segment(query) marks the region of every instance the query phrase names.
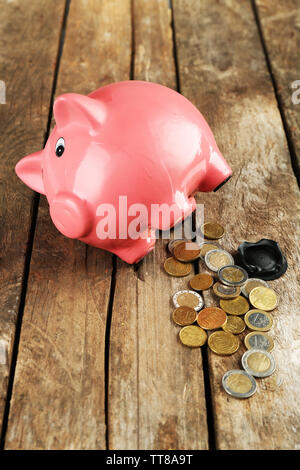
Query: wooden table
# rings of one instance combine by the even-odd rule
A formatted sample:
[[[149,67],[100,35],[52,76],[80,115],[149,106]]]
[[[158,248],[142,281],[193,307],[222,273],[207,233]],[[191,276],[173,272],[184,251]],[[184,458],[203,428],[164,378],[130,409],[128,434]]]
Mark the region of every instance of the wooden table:
[[[300,0],[277,2],[273,0],[172,0],[103,0],[99,1],[63,0],[0,1],[0,47],[1,79],[6,83],[6,104],[0,104],[1,148],[0,171],[1,222],[0,359],[0,420],[2,424],[2,447],[10,449],[300,449],[300,358],[299,289],[299,192],[298,187],[300,148],[300,105],[292,103],[292,82],[300,79],[299,60],[299,22]],[[158,241],[155,250],[138,266],[130,266],[107,253],[62,236],[52,224],[45,197],[36,195],[17,179],[13,167],[22,156],[42,148],[51,128],[53,98],[64,92],[87,93],[108,83],[127,79],[150,80],[177,89],[200,109],[212,128],[221,151],[233,169],[233,179],[216,194],[198,194],[197,201],[205,204],[205,218],[219,221],[227,228],[222,246],[233,253],[241,242],[270,238],[277,240],[288,260],[289,269],[283,277],[270,283],[279,294],[280,303],[274,314],[275,325],[270,334],[274,338],[277,372],[274,379],[259,379],[258,392],[248,400],[231,399],[222,389],[221,378],[225,371],[238,367],[244,348],[228,358],[216,356],[205,348],[192,350],[179,345],[178,329],[170,319],[172,293],[186,285],[186,279],[169,278],[161,268],[167,255],[166,241]],[[213,300],[206,295],[207,305]],[[204,270],[203,264],[194,268]]]

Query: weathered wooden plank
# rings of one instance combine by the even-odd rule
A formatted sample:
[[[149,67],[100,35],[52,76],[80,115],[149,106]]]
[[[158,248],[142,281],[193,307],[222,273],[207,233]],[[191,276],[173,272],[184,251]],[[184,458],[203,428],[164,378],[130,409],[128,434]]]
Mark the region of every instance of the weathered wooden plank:
[[[116,283],[111,326],[108,411],[109,411],[109,449],[184,449],[207,448],[207,428],[201,350],[191,350],[180,345],[178,338],[179,327],[173,324],[171,317],[172,310],[171,297],[174,292],[187,286],[187,278],[177,279],[169,277],[163,270],[163,263],[167,256],[166,243],[161,240],[156,243],[155,251],[147,256],[137,271],[119,260],[117,264]],[[134,0],[134,49],[136,53],[134,59],[134,79],[157,81],[175,89],[176,82],[170,21],[171,17],[167,1]]]
[[[171,19],[171,9],[167,7],[167,0],[159,0],[155,2],[143,0],[133,0],[134,28],[134,78],[154,82],[161,83],[172,88],[176,87],[174,64],[173,59],[173,42],[172,28],[170,27]]]
[[[42,147],[48,119],[48,109],[50,98],[59,37],[64,9],[64,0],[55,0],[51,9],[47,8],[48,2],[44,0],[27,3],[18,0],[11,2],[1,0],[0,5],[1,14],[0,31],[0,54],[1,70],[0,79],[6,84],[6,105],[1,99],[0,110],[0,209],[1,213],[0,236],[0,268],[1,272],[0,295],[0,337],[2,352],[0,363],[0,429],[2,424],[16,324],[20,300],[25,259],[31,221],[31,211],[34,194],[20,182],[14,173],[14,166],[21,157]]]
[[[222,242],[223,246],[233,252],[243,240],[255,241],[265,237],[277,240],[288,258],[289,268],[284,277],[270,283],[279,294],[280,304],[274,312],[275,325],[271,333],[275,342],[274,354],[278,369],[278,378],[282,383],[274,388],[269,379],[258,380],[258,393],[244,402],[227,396],[222,389],[221,378],[226,371],[238,367],[243,348],[232,357],[224,358],[209,353],[209,360],[217,449],[299,449],[299,387],[300,373],[298,364],[299,350],[299,316],[297,312],[297,275],[299,263],[299,202],[299,193],[292,169],[286,140],[259,38],[250,2],[236,2],[229,0],[222,2],[174,0],[175,25],[180,77],[183,94],[194,102],[206,117],[213,130],[221,150],[233,168],[233,179],[216,194],[198,195],[198,202],[204,203],[206,219],[219,220],[226,228],[227,233]],[[208,304],[213,300],[206,298]]]
[[[276,86],[278,96],[284,117],[294,156],[298,180],[300,180],[300,95],[299,91],[300,87],[300,73],[299,58],[300,38],[299,28],[300,16],[300,0],[288,0],[284,2],[269,1],[263,0],[256,0],[254,3],[256,6],[266,48]]]
[[[39,212],[27,293],[6,443],[7,449],[102,449],[106,447],[105,432],[105,372],[104,362],[106,317],[108,308],[112,268],[111,254],[87,246],[82,243],[64,238],[54,227],[50,219],[47,203],[44,197]],[[57,94],[68,92],[88,93],[110,81],[123,80],[129,77],[131,35],[130,12],[130,1],[89,1],[88,9],[85,0],[77,0],[71,4],[58,80]]]

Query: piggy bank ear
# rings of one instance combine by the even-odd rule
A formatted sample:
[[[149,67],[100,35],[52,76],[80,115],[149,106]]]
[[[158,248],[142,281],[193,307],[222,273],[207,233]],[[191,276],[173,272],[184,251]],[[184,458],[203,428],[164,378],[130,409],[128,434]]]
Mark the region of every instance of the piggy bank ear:
[[[97,133],[99,129],[99,123],[100,125],[104,122],[106,115],[105,106],[100,102],[87,96],[73,93],[70,93],[59,96],[54,103],[54,115],[56,123],[59,128],[63,128],[70,124],[76,124],[86,126],[91,134]]]
[[[42,176],[42,163],[43,151],[39,151],[25,157],[18,162],[15,168],[16,173],[21,180],[28,186],[35,191],[40,193],[45,194],[44,186]]]

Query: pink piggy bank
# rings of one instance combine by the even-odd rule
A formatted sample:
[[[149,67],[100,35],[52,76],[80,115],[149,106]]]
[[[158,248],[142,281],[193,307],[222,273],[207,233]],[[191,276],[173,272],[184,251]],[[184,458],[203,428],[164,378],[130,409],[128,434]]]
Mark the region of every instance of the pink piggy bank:
[[[56,123],[44,149],[21,159],[16,166],[16,172],[20,179],[32,189],[46,196],[50,207],[50,215],[57,229],[66,236],[109,251],[116,254],[128,263],[135,263],[153,249],[155,242],[155,231],[159,229],[166,230],[190,214],[195,208],[194,192],[215,190],[231,176],[231,170],[218,149],[211,130],[200,112],[182,95],[162,85],[139,81],[125,81],[105,86],[86,96],[71,93],[59,96],[54,102],[54,115]]]

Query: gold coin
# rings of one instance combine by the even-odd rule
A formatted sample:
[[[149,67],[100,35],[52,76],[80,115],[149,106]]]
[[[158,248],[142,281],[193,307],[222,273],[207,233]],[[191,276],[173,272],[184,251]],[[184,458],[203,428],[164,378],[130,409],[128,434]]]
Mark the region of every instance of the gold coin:
[[[207,307],[202,310],[199,313],[197,317],[197,322],[199,326],[206,330],[211,330],[223,327],[226,323],[227,319],[227,316],[225,312],[221,309],[217,307]]]
[[[198,258],[200,253],[200,248],[196,243],[188,241],[184,241],[176,245],[173,250],[174,255],[176,259],[182,262],[187,262],[192,261]]]
[[[211,350],[217,354],[222,355],[230,355],[234,353],[239,349],[240,343],[238,337],[228,332],[222,331],[216,331],[209,336],[208,340],[208,344]]]
[[[206,343],[207,337],[207,335],[205,331],[201,328],[199,326],[191,325],[192,326],[187,326],[181,329],[179,333],[179,337],[182,343],[186,346],[193,348],[199,347]]]
[[[251,349],[252,348],[265,350],[269,352],[273,351],[274,345],[273,339],[270,336],[265,333],[261,331],[253,331],[249,333],[248,333],[244,339],[244,342],[247,349]]]
[[[270,330],[273,324],[273,318],[271,314],[262,310],[254,309],[252,309],[247,312],[244,318],[244,320],[248,328],[255,331],[266,331]]]
[[[191,288],[197,291],[200,291],[208,289],[213,285],[213,277],[210,275],[205,273],[201,273],[196,275],[190,279],[189,284]]]
[[[203,243],[200,247],[201,248],[200,255],[200,256],[203,260],[207,252],[212,250],[215,249],[220,249],[220,246],[216,243],[211,243],[205,242],[207,243]]]
[[[214,222],[208,222],[202,225],[202,234],[203,232],[205,238],[210,239],[219,239],[223,236],[225,232],[223,227],[218,223]]]
[[[253,289],[252,289],[249,295],[249,299],[251,303],[255,308],[260,309],[265,311],[269,311],[275,309],[278,303],[277,295],[273,289],[262,286],[260,286]]]
[[[220,298],[226,299],[230,299],[235,298],[239,296],[241,290],[239,286],[226,286],[220,283],[221,282],[216,282],[213,286],[213,290],[216,296]]]
[[[165,260],[164,264],[164,268],[167,273],[172,276],[177,277],[181,277],[186,276],[191,273],[192,268],[192,264],[188,263],[182,263],[173,257],[170,257]]]
[[[227,318],[227,321],[223,327],[222,327],[224,331],[234,334],[238,334],[242,333],[245,329],[246,325],[244,321],[241,317],[229,315]]]
[[[221,299],[220,302],[220,307],[227,313],[233,315],[242,315],[246,313],[249,310],[250,306],[248,302],[244,297],[240,296],[237,297],[233,299]]]
[[[196,320],[197,316],[197,313],[193,308],[185,306],[183,306],[176,308],[173,312],[173,320],[176,324],[181,326],[185,326],[193,324]]]

